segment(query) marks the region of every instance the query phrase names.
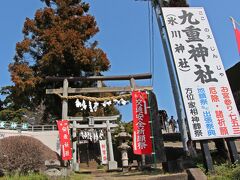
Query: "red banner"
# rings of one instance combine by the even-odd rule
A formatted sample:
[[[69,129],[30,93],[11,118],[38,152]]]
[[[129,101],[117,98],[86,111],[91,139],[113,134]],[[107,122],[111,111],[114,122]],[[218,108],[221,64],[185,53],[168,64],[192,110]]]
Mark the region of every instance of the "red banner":
[[[236,27],[235,32],[235,34],[238,48],[239,55],[240,53],[240,29],[239,31]]]
[[[58,120],[57,123],[59,133],[60,143],[62,158],[64,160],[71,160],[72,158],[72,151],[70,139],[69,127],[68,120]]]
[[[134,154],[140,154],[138,155],[145,154],[151,154],[152,152],[152,147],[151,132],[150,125],[149,120],[150,122],[150,116],[148,106],[148,96],[146,92],[133,91],[132,94],[132,98],[133,118],[133,146]]]

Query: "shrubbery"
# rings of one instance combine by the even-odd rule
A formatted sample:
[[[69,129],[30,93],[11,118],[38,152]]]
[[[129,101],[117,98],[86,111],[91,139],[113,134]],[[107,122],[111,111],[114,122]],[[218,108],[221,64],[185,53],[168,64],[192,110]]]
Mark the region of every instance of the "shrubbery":
[[[33,174],[24,175],[20,175],[16,174],[15,175],[7,176],[0,178],[0,180],[50,180],[46,175],[42,174],[37,174],[33,173]]]
[[[8,173],[16,173],[25,174],[29,172],[36,172],[41,171],[45,169],[45,165],[44,164],[45,160],[54,159],[58,159],[57,154],[50,149],[41,142],[38,140],[34,138],[26,136],[14,136],[12,137],[8,137],[1,140],[0,141],[0,169]]]
[[[240,166],[237,166],[232,172],[231,178],[235,180],[240,180]]]
[[[240,165],[238,164],[234,165],[230,164],[224,164],[216,166],[215,165],[215,170],[214,174],[209,174],[208,179],[211,180],[240,180]]]

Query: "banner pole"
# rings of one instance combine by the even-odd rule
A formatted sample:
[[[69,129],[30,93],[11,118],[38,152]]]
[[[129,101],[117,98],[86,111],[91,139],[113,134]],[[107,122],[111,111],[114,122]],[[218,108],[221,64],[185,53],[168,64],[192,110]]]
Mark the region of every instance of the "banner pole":
[[[235,21],[233,17],[230,17],[230,19],[233,25],[234,29],[236,29],[236,26]]]
[[[178,80],[175,75],[175,70],[172,64],[172,60],[171,59],[172,54],[171,50],[169,53],[168,43],[166,42],[169,40],[167,34],[165,38],[164,28],[166,31],[164,24],[164,22],[162,22],[163,17],[162,12],[161,5],[162,1],[160,0],[152,0],[152,5],[155,11],[157,21],[159,28],[165,56],[168,70],[171,84],[173,96],[174,96],[175,107],[176,109],[179,122],[179,129],[181,134],[181,138],[183,146],[183,149],[186,155],[189,154],[189,150],[187,144],[188,138],[187,129],[185,121],[186,114],[185,116],[185,111],[181,102],[182,102],[182,97],[178,87],[179,83]]]
[[[150,116],[151,129],[152,143],[153,152],[152,153],[154,162],[154,166],[155,170],[157,166],[156,163],[156,158],[155,145],[155,141],[153,129],[154,129],[153,126],[153,119],[152,115],[151,102],[150,92],[151,93],[150,91],[147,91],[148,99],[148,104]]]

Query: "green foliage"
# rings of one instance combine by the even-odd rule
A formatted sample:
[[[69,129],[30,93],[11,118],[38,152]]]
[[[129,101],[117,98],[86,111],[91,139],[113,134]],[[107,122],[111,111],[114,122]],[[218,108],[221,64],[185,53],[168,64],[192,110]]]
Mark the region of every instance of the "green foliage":
[[[232,170],[234,167],[229,164],[223,164],[221,165],[213,167],[215,168],[215,173],[219,176],[225,177],[226,178],[230,178],[231,176]]]
[[[121,131],[121,127],[122,125],[125,129],[125,133],[126,132],[131,136],[133,132],[132,120],[131,122],[122,122],[120,118],[117,122],[119,126],[116,128],[115,129],[113,135],[113,140],[112,138],[113,144],[114,144],[118,146],[120,144],[118,138],[117,140],[116,135],[118,135]],[[132,146],[132,138],[129,138],[128,141],[128,145],[131,146]]]
[[[133,125],[132,121],[124,124],[125,130],[125,131],[131,135],[132,135],[133,131]]]
[[[27,175],[21,175],[17,174],[10,176],[8,176],[0,177],[0,180],[49,180],[53,179],[62,180],[90,180],[94,179],[90,176],[92,175],[82,174],[71,174],[71,176],[67,177],[52,178],[40,173],[31,173]]]
[[[2,100],[0,98],[0,111],[4,109],[4,104]]]
[[[227,177],[220,176],[216,175],[218,176],[214,176],[210,177],[212,176],[208,177],[208,180],[231,180],[231,179]]]
[[[232,179],[236,180],[240,180],[240,166],[238,166],[233,170],[231,175]]]
[[[24,176],[17,174],[11,176],[7,176],[0,178],[0,180],[49,180],[49,179],[46,175],[40,174],[31,174]]]
[[[97,166],[97,169],[104,169],[105,167],[105,166],[100,164],[100,165]]]
[[[215,170],[214,174],[208,174],[208,179],[211,180],[240,180],[240,165],[236,164],[238,165],[226,164],[221,164],[223,165],[218,165],[214,166]]]
[[[9,121],[7,122],[13,121],[19,123],[25,122],[25,120],[23,116],[27,111],[27,109],[21,109],[14,111],[16,110],[6,109],[1,111],[0,112],[0,120],[5,121]]]

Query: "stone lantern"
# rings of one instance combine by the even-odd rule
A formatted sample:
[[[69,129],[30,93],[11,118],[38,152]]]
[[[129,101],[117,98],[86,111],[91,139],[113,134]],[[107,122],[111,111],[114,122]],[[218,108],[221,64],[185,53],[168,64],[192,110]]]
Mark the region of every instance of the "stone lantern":
[[[127,171],[129,165],[128,162],[128,152],[127,152],[130,147],[128,144],[128,140],[132,137],[131,136],[129,133],[125,132],[125,128],[121,125],[120,130],[121,128],[121,132],[115,136],[119,141],[120,146],[119,144],[118,149],[119,150],[120,150],[122,157],[122,163],[123,171]]]

